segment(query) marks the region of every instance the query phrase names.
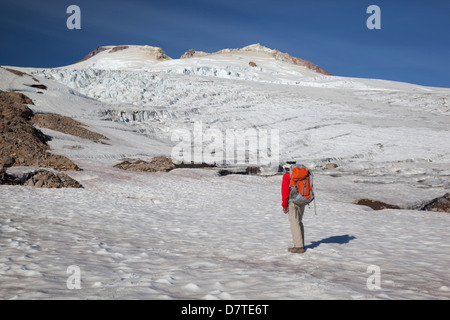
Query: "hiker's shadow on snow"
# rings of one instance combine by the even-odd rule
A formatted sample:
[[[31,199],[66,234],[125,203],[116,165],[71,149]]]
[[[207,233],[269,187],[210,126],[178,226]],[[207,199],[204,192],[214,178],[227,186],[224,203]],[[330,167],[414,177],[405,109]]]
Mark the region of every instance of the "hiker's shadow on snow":
[[[322,244],[326,243],[330,244],[346,244],[350,242],[352,240],[356,239],[356,237],[348,235],[341,235],[339,236],[334,236],[323,239],[319,241],[312,241],[311,244],[306,246],[306,249],[312,249],[317,247]]]

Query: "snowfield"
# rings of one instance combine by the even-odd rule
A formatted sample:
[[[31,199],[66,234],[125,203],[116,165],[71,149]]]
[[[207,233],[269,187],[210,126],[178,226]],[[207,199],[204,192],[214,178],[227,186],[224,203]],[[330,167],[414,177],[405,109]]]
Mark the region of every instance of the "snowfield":
[[[53,112],[72,117],[111,139],[104,145],[47,129],[41,130],[54,138],[50,144],[53,152],[70,157],[83,171],[67,173],[83,185],[84,189],[42,189],[30,187],[0,186],[0,299],[391,299],[450,299],[450,217],[449,213],[414,210],[420,204],[449,192],[450,160],[450,90],[374,79],[360,79],[319,75],[306,68],[271,59],[262,53],[236,52],[199,57],[142,63],[142,50],[110,52],[109,60],[102,60],[100,54],[79,64],[53,69],[16,68],[37,78],[48,90],[32,89],[33,80],[27,75],[20,77],[0,68],[0,90],[17,90],[29,96],[36,104],[29,107],[36,112]],[[280,130],[279,162],[294,159],[308,165],[315,173],[316,215],[313,206],[306,208],[304,217],[306,249],[305,254],[291,254],[286,250],[292,243],[288,220],[281,208],[281,175],[276,173],[276,164],[269,168],[266,175],[218,175],[218,168],[176,169],[169,172],[148,173],[125,171],[112,167],[124,158],[148,159],[157,155],[171,155],[175,142],[170,139],[175,129],[193,130],[195,123],[202,123],[202,129],[237,129]],[[376,211],[351,202],[364,198],[383,201],[403,208]],[[73,265],[79,270],[80,287],[73,287]],[[338,164],[336,169],[325,169],[327,163]],[[10,168],[8,172],[18,172],[24,168]],[[257,67],[249,67],[249,61],[254,61]]]

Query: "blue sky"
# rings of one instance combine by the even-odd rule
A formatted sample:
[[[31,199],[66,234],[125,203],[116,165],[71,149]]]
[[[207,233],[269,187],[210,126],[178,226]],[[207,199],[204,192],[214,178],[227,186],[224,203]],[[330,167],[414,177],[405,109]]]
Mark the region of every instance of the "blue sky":
[[[336,75],[401,81],[429,86],[450,87],[450,0],[351,0],[298,0],[292,1],[236,0],[162,0],[158,1],[130,0],[126,1],[106,0],[0,0],[0,65],[35,67],[55,67],[70,64],[82,58],[97,46],[129,44],[159,46],[172,58],[178,58],[189,49],[212,52],[227,48],[237,48],[256,43],[270,47],[310,61]],[[81,30],[70,30],[66,28],[67,7],[74,4],[81,8]],[[381,10],[381,30],[370,30],[365,26],[370,14],[365,13],[369,5],[378,5]]]

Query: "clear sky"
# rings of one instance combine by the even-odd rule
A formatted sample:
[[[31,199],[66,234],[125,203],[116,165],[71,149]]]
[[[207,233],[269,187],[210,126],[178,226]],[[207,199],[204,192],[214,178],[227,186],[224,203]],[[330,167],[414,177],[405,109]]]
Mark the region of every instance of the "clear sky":
[[[256,43],[308,60],[336,75],[401,81],[429,86],[450,87],[450,0],[296,0],[292,1],[236,0],[126,0],[0,0],[0,65],[32,67],[54,67],[71,64],[79,60],[96,47],[104,45],[147,45],[161,47],[171,58],[178,58],[189,49],[212,52],[227,48],[237,48]],[[65,24],[70,15],[66,13],[68,6],[74,4],[81,8],[81,30],[69,30]],[[368,30],[366,22],[371,15],[365,12],[370,5],[377,5],[381,10],[381,29]]]

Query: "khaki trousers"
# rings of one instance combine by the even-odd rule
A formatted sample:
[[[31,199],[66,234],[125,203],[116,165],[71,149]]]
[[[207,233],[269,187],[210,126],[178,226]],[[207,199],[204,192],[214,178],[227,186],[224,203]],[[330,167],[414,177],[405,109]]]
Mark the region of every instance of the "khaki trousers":
[[[303,248],[304,246],[304,227],[302,222],[305,206],[299,206],[289,201],[288,208],[288,216],[290,224],[290,227],[294,243],[294,247],[298,247]]]

